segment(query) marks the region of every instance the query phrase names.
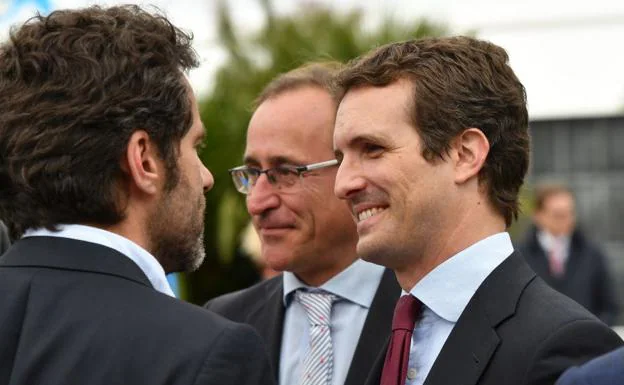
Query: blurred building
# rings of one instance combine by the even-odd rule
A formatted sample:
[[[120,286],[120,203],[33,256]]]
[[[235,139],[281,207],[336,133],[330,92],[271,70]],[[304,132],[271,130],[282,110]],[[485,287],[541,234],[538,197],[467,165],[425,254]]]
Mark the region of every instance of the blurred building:
[[[570,186],[574,192],[577,200],[577,212],[579,225],[590,238],[598,243],[608,255],[610,266],[613,270],[616,283],[616,291],[619,295],[620,309],[624,304],[624,116],[548,119],[531,121],[530,126],[532,138],[532,161],[528,184],[544,181],[560,181]],[[619,323],[624,325],[624,317],[621,313]]]

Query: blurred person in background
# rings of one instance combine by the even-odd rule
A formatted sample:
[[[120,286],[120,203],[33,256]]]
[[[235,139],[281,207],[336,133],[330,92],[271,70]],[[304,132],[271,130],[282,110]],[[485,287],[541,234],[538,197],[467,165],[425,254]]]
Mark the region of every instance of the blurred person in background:
[[[519,248],[533,270],[552,287],[579,303],[609,325],[613,325],[618,318],[618,304],[608,263],[608,259],[597,245],[590,241],[577,225],[576,218],[575,199],[571,190],[566,185],[549,183],[536,186],[533,217],[534,225],[527,231],[526,238]]]
[[[8,230],[4,223],[0,220],[0,256],[9,248],[10,244],[9,236],[8,234]]]
[[[209,384],[273,384],[268,358],[260,337],[248,325],[240,325],[173,297],[165,273],[195,270],[203,261],[204,192],[212,187],[214,179],[196,154],[205,134],[196,101],[184,72],[198,65],[190,36],[171,24],[164,16],[147,12],[136,6],[101,8],[96,6],[83,9],[55,11],[47,16],[37,15],[11,32],[10,40],[0,46],[0,217],[6,221],[12,239],[16,241],[0,261],[0,385]]]
[[[442,37],[407,41],[381,46],[349,64],[336,78],[345,92],[338,109],[334,134],[335,151],[340,164],[336,177],[336,194],[347,202],[357,223],[357,253],[361,258],[393,269],[404,292],[396,306],[391,338],[371,372],[367,385],[477,385],[552,385],[567,366],[581,363],[621,345],[621,339],[587,310],[556,291],[537,276],[513,247],[507,229],[518,214],[518,195],[528,168],[530,147],[525,89],[510,67],[506,50],[488,42],[467,37]]]
[[[208,302],[206,307],[233,320],[253,325],[269,345],[273,366],[280,384],[362,385],[378,353],[389,334],[394,305],[401,291],[391,271],[359,259],[355,250],[357,234],[347,206],[332,194],[337,166],[333,153],[332,137],[339,90],[333,86],[333,77],[338,65],[314,63],[281,75],[268,84],[258,98],[257,107],[249,123],[243,166],[231,170],[233,180],[238,190],[246,195],[247,210],[260,237],[262,258],[271,268],[285,273],[247,289],[219,297]]]

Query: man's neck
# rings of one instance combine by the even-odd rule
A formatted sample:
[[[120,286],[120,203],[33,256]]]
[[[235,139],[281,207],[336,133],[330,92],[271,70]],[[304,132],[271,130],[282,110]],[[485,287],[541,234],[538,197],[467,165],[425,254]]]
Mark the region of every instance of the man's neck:
[[[357,257],[346,259],[342,259],[340,262],[329,267],[322,268],[300,272],[293,272],[297,277],[300,280],[307,285],[313,287],[319,287],[346,269],[357,260]]]

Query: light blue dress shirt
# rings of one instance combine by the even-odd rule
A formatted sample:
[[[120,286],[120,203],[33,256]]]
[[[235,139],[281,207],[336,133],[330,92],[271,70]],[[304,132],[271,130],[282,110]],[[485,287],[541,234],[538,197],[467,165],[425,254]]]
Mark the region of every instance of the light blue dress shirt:
[[[474,244],[450,258],[438,266],[418,282],[409,292],[424,304],[422,317],[416,325],[412,339],[406,385],[422,385],[430,371],[443,346],[468,303],[484,280],[509,256],[513,253],[513,245],[507,232],[493,235]]]
[[[333,349],[333,372],[331,385],[340,385],[344,384],[366,317],[384,272],[383,267],[357,259],[353,264],[318,288],[342,298],[333,304],[331,318],[331,333]],[[293,273],[284,272],[284,303],[286,307],[281,349],[279,375],[279,385],[293,385],[299,383],[304,357],[309,348],[309,324],[305,311],[299,302],[294,299],[294,292],[300,288],[307,288],[311,291],[315,290],[299,280]]]
[[[140,246],[126,238],[114,233],[101,229],[89,226],[74,224],[58,226],[59,231],[51,231],[44,228],[30,229],[25,232],[23,237],[42,236],[46,236],[67,238],[89,242],[105,246],[114,249],[127,257],[135,263],[141,269],[155,289],[164,294],[174,297],[175,296],[166,278],[164,270],[156,258]]]

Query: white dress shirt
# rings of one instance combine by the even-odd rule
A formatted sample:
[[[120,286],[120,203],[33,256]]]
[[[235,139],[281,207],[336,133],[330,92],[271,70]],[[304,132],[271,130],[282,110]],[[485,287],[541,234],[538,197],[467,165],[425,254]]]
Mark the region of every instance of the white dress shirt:
[[[571,236],[559,236],[557,237],[545,231],[538,230],[537,237],[539,243],[548,258],[552,257],[557,258],[561,266],[565,266],[569,257],[571,240]]]
[[[507,232],[493,235],[476,243],[445,261],[420,280],[409,292],[423,303],[423,312],[422,317],[416,324],[412,338],[406,385],[422,385],[425,380],[448,337],[468,303],[484,280],[513,252],[513,245]]]
[[[331,317],[331,333],[333,349],[333,372],[331,385],[340,385],[344,384],[366,317],[384,272],[384,267],[360,260],[356,260],[353,264],[318,288],[341,297],[333,305]],[[301,282],[293,273],[284,272],[284,303],[286,307],[285,313],[281,347],[279,374],[279,385],[293,385],[299,383],[305,355],[309,348],[309,324],[305,311],[300,303],[294,299],[294,292],[300,288],[307,288],[311,291],[316,290]]]
[[[60,231],[51,231],[44,228],[30,229],[25,232],[23,237],[44,236],[67,238],[93,243],[108,247],[115,250],[129,258],[141,269],[155,289],[160,292],[173,297],[175,296],[168,282],[163,268],[154,256],[138,245],[126,238],[114,233],[101,229],[90,226],[74,224],[56,226]]]

